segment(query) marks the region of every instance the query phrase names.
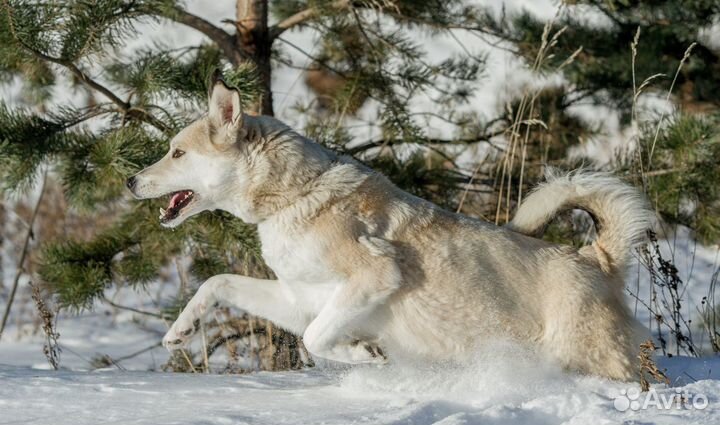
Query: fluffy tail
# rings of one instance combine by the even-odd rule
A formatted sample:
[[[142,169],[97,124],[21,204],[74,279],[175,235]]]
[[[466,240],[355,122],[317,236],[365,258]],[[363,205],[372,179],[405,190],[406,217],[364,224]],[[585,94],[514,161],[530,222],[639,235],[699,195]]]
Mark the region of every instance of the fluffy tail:
[[[546,174],[546,182],[539,185],[521,204],[514,218],[507,226],[513,230],[528,235],[539,235],[557,214],[567,209],[581,209],[587,211],[594,220],[598,236],[592,245],[602,263],[615,268],[623,268],[630,260],[632,248],[646,239],[646,232],[650,225],[651,214],[644,198],[639,191],[607,173],[580,170],[564,174],[555,169],[547,169]]]

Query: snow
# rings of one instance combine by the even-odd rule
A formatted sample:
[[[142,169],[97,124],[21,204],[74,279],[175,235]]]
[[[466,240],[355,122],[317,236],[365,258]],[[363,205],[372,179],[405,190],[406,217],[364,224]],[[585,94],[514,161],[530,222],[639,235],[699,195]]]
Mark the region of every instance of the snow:
[[[320,368],[291,372],[262,372],[242,375],[176,374],[108,369],[93,371],[49,371],[17,366],[0,365],[0,423],[107,424],[315,424],[465,424],[648,423],[666,424],[717,423],[720,419],[718,408],[720,381],[707,372],[718,370],[719,359],[673,358],[667,365],[682,383],[676,388],[659,388],[655,394],[662,397],[672,397],[680,391],[707,396],[708,405],[705,409],[682,408],[617,411],[613,400],[624,391],[630,394],[638,386],[566,374],[509,344],[500,344],[478,354],[478,362],[472,367],[430,366],[371,366],[346,369]]]

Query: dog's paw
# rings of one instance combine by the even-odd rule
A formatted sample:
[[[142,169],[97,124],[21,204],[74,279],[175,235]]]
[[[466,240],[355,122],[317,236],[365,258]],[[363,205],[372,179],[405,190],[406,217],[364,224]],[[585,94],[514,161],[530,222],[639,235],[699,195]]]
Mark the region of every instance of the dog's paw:
[[[200,319],[196,319],[192,321],[187,320],[183,320],[182,314],[166,334],[164,337],[162,342],[164,347],[170,351],[180,349],[185,346],[199,329],[200,325]]]
[[[388,361],[387,357],[384,353],[380,346],[374,343],[359,340],[352,342],[352,355],[354,362],[359,363],[386,364]]]

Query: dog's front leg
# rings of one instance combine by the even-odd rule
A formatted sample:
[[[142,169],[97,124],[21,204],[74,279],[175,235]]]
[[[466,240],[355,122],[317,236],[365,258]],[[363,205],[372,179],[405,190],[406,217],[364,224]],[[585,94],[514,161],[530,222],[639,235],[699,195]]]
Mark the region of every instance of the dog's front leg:
[[[373,342],[359,340],[353,337],[363,320],[367,320],[374,310],[388,299],[401,285],[401,273],[393,258],[380,251],[375,251],[369,261],[365,260],[342,286],[338,287],[316,318],[311,322],[303,336],[304,343],[309,352],[319,357],[352,364],[363,363],[386,363],[386,357],[380,348]]]
[[[215,307],[222,305],[238,308],[251,314],[267,319],[292,332],[300,334],[305,330],[311,319],[310,315],[299,310],[297,306],[285,295],[278,281],[257,279],[238,275],[225,274],[214,276],[203,283],[184,309],[163,339],[163,345],[170,350],[179,348],[186,344],[197,331],[202,321]]]

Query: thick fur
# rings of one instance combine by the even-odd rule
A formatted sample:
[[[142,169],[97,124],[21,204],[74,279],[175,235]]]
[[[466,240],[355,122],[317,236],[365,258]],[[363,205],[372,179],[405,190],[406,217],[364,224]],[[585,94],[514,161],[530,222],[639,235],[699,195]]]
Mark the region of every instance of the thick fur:
[[[342,157],[301,136],[273,118],[238,115],[236,94],[217,83],[210,96],[210,113],[177,135],[164,159],[135,176],[134,194],[141,199],[189,188],[197,194],[190,207],[167,226],[173,227],[202,210],[222,209],[258,226],[263,257],[279,279],[270,281],[234,275],[217,275],[203,284],[163,340],[168,349],[185,345],[211,307],[219,302],[262,316],[304,337],[307,349],[316,356],[351,363],[379,363],[406,359],[469,360],[477,346],[492,338],[511,338],[536,347],[570,369],[622,380],[632,378],[637,347],[636,326],[622,299],[623,277],[631,248],[640,241],[649,216],[637,191],[608,175],[585,172],[564,175],[554,174],[524,201],[514,221],[506,228],[446,211],[395,187],[383,176],[348,158]],[[575,207],[586,209],[596,218],[600,229],[595,244],[581,249],[553,244],[532,237],[560,210]],[[171,158],[175,148],[187,152],[180,158]]]
[[[647,230],[650,228],[649,213],[645,200],[635,188],[621,182],[609,173],[589,172],[582,170],[564,174],[553,168],[548,168],[546,172],[546,182],[537,186],[523,202],[508,227],[516,231],[529,235],[540,235],[552,219],[560,212],[570,209],[583,209],[592,215],[597,231],[597,237],[592,245],[599,259],[603,261],[605,270],[611,271],[613,268],[621,270],[627,265],[632,249],[646,239]]]

